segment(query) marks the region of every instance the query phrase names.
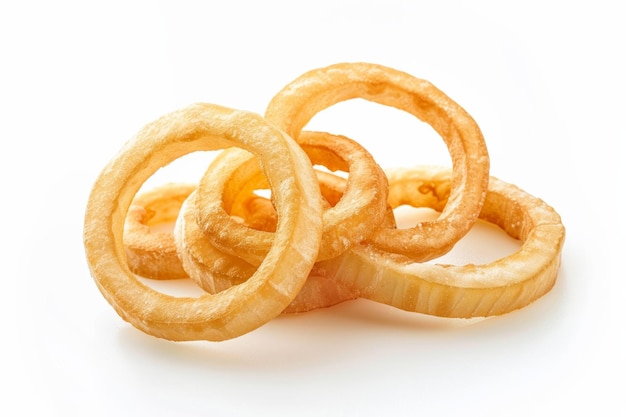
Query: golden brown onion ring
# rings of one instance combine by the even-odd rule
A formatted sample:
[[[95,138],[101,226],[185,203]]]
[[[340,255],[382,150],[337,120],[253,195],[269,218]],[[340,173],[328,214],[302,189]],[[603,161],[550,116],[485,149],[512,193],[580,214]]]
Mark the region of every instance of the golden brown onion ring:
[[[195,206],[196,190],[184,203],[176,221],[174,235],[178,252],[188,276],[206,292],[215,293],[245,282],[255,270],[254,266],[238,257],[216,248],[201,230],[195,220]],[[228,170],[227,176],[217,169],[209,170],[212,181],[220,185],[225,185],[228,178],[232,178],[234,183],[243,185],[239,192],[225,193],[232,200],[223,200],[224,207],[240,207],[239,215],[244,221],[244,225],[248,225],[248,220],[253,213],[259,222],[269,226],[276,217],[271,201],[253,194],[254,189],[266,187],[266,178],[260,169],[258,162],[251,154],[233,149],[227,149],[215,159],[225,163],[218,165]],[[293,301],[285,308],[284,313],[301,313],[315,309],[328,307],[355,298],[355,292],[339,285],[333,280],[315,273],[315,265],[307,280]],[[335,203],[337,198],[345,187],[346,180],[328,173],[317,172],[323,195]],[[247,200],[255,201],[257,208],[261,210],[254,213],[246,211],[249,207]]]
[[[445,317],[467,318],[499,315],[524,307],[549,291],[556,281],[565,237],[565,229],[556,211],[540,199],[528,194],[516,186],[491,177],[487,196],[479,218],[499,226],[512,237],[522,241],[521,248],[511,255],[483,265],[470,264],[461,266],[412,262],[409,258],[386,252],[367,244],[354,248],[337,259],[316,263],[317,272],[335,280],[340,284],[359,291],[359,296],[409,311]],[[428,206],[438,209],[445,205],[445,190],[449,188],[450,171],[445,168],[415,168],[388,172],[391,198],[419,207]],[[422,192],[399,198],[408,188],[408,183],[414,184],[410,189]],[[430,193],[434,188],[442,191],[436,194]]]
[[[450,153],[453,170],[450,197],[446,206],[437,220],[433,222],[423,222],[410,229],[396,229],[382,228],[369,239],[381,250],[402,254],[416,261],[423,261],[434,258],[449,251],[458,240],[468,232],[478,216],[485,197],[489,178],[489,157],[481,131],[473,119],[464,109],[429,82],[400,71],[380,65],[365,63],[341,63],[306,72],[284,87],[271,101],[266,110],[265,118],[285,131],[297,141],[301,140],[302,130],[317,113],[341,101],[358,98],[404,110],[430,125],[443,139]]]
[[[345,137],[322,132],[302,132],[299,143],[305,151],[313,164],[322,165],[333,171],[340,170],[349,172],[344,194],[337,203],[323,211],[323,238],[317,260],[329,259],[337,256],[353,245],[367,239],[382,221],[385,215],[387,203],[387,183],[385,175],[369,153],[357,143]],[[238,256],[255,265],[263,259],[273,240],[273,233],[251,229],[233,219],[228,213],[230,208],[208,203],[212,201],[230,200],[222,197],[222,193],[239,192],[244,184],[236,184],[230,181],[224,190],[216,186],[214,170],[209,169],[199,182],[196,198],[196,220],[211,242],[222,251]],[[243,160],[237,162],[233,152],[224,152],[214,160],[212,164],[242,164]],[[246,152],[235,148],[235,152],[244,153]],[[250,169],[259,169],[253,165]]]
[[[174,224],[183,202],[196,187],[196,184],[167,183],[136,195],[130,207],[125,221],[124,234],[124,244],[130,270],[134,273],[146,278],[162,280],[187,278],[187,275],[178,256],[172,232],[168,230],[153,230],[168,224]]]
[[[120,316],[145,333],[170,340],[224,340],[242,335],[261,326],[282,312],[295,297],[304,283],[315,261],[321,240],[322,226],[321,198],[318,184],[308,157],[291,138],[258,115],[210,104],[196,104],[164,116],[149,124],[122,148],[117,156],[109,162],[95,181],[88,200],[84,225],[84,245],[90,271],[100,291]],[[161,167],[184,155],[195,151],[223,149],[237,145],[255,154],[264,165],[279,220],[272,247],[252,277],[244,283],[215,294],[204,294],[198,297],[176,297],[159,292],[142,283],[128,268],[123,243],[124,221],[132,199],[144,182]]]

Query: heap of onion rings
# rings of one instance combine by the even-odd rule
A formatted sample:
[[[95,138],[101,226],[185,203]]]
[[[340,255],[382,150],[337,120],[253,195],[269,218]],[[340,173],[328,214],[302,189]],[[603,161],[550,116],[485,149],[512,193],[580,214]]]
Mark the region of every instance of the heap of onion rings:
[[[528,305],[553,288],[560,266],[565,230],[558,213],[543,201],[489,174],[489,158],[482,133],[468,112],[430,83],[394,69],[371,63],[343,63],[309,71],[287,84],[269,103],[264,116],[211,104],[197,104],[168,114],[145,126],[104,168],[92,188],[85,215],[84,244],[90,272],[102,294],[120,316],[144,333],[171,340],[223,340],[244,335],[283,313],[301,313],[361,297],[411,312],[447,317],[482,317],[504,314]],[[451,156],[451,167],[416,167],[384,171],[358,140],[338,135],[303,130],[314,115],[336,103],[357,97],[406,111],[433,127],[445,142]],[[445,265],[431,261],[446,253],[467,233],[478,219],[493,223],[523,244],[515,253],[485,265]],[[138,194],[142,185],[155,171],[186,154],[202,150],[221,150],[196,184],[167,184]],[[156,291],[137,276],[157,280],[189,278],[205,292],[197,297],[176,297]],[[410,229],[397,229],[393,209],[402,205],[431,208],[440,213],[435,220],[420,222]],[[343,171],[346,177],[326,171]]]
[[[195,219],[194,191],[182,206],[174,231],[174,241],[184,268],[192,281],[209,293],[216,293],[247,281],[257,268],[236,255],[221,251],[204,235]],[[291,303],[284,309],[283,313],[299,313],[334,305],[340,302],[356,298],[356,292],[337,283],[333,280],[317,273],[314,265],[304,285]],[[276,216],[273,206],[269,200],[256,196],[245,188],[237,197],[244,207],[249,208],[249,203],[256,203],[257,209],[253,213],[256,219],[264,225],[272,227]],[[322,195],[337,193],[336,187],[343,185],[342,178],[334,178],[328,174],[318,173],[321,180],[322,190],[328,190]],[[221,156],[232,157],[227,159],[220,158],[217,160],[231,162],[241,157],[245,160],[249,155],[227,150]],[[251,231],[256,229],[247,221],[252,217],[252,213],[242,211],[238,213],[244,221],[243,227]],[[249,177],[249,184],[255,184],[258,179],[264,177],[260,171],[256,178]],[[244,170],[238,174],[248,173],[252,171]],[[256,162],[253,158],[246,161]],[[258,162],[253,165],[258,169]]]
[[[513,185],[492,177],[485,202],[480,213],[479,218],[499,226],[510,236],[523,242],[521,248],[509,256],[485,265],[469,265],[457,266],[414,262],[404,255],[383,251],[373,243],[366,241],[333,259],[318,261],[314,268],[317,274],[333,279],[337,285],[357,291],[357,296],[393,306],[404,310],[439,316],[460,318],[481,317],[503,314],[527,305],[547,292],[553,286],[560,264],[560,255],[565,235],[565,230],[557,213],[544,202]],[[416,166],[410,169],[398,169],[388,172],[390,190],[389,199],[391,208],[408,205],[418,208],[429,208],[440,211],[446,206],[449,197],[451,172],[449,168]],[[229,185],[224,180],[231,178],[236,166],[217,163],[208,168],[207,174],[212,178],[215,187],[222,190]],[[223,205],[230,206],[226,200]]]
[[[356,244],[370,237],[382,221],[385,213],[387,194],[387,182],[382,170],[376,163],[371,155],[360,145],[351,139],[322,132],[302,132],[299,143],[314,164],[322,165],[333,171],[341,170],[349,172],[344,193],[336,204],[327,208],[323,215],[323,237],[317,260],[334,258]],[[259,230],[251,229],[233,220],[226,211],[220,194],[243,188],[248,179],[238,184],[231,184],[224,190],[215,188],[215,174],[209,169],[200,181],[196,197],[197,222],[214,245],[224,251],[240,257],[254,264],[258,264],[265,256],[273,240],[273,234]],[[232,159],[238,158],[231,152],[228,156]],[[254,163],[250,168],[258,168],[258,163]]]

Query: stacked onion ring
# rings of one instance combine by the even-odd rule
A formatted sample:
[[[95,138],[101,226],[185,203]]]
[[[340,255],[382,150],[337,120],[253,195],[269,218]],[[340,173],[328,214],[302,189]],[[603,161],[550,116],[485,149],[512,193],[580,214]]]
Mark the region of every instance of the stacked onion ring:
[[[445,317],[483,317],[503,314],[528,305],[552,289],[558,273],[566,231],[557,212],[540,199],[490,175],[488,150],[478,125],[464,109],[429,82],[389,67],[367,63],[342,63],[306,72],[280,90],[268,105],[264,116],[211,104],[197,104],[168,114],[145,126],[104,168],[92,188],[85,215],[84,243],[88,265],[99,290],[121,317],[146,334],[171,340],[227,340],[256,329],[282,313],[301,313],[359,297],[414,312]],[[360,98],[408,112],[429,125],[441,136],[451,156],[451,167],[423,167],[383,170],[357,139],[328,133],[303,130],[314,115],[338,102]],[[492,223],[523,244],[514,254],[484,265],[443,265],[435,259],[451,250],[479,219]],[[156,170],[187,154],[204,150],[222,150],[195,184],[173,183],[138,192]],[[189,278],[205,291],[198,297],[177,297],[157,291],[138,277],[159,280]],[[393,210],[403,204],[437,210],[436,220],[420,222],[409,228],[397,228]]]

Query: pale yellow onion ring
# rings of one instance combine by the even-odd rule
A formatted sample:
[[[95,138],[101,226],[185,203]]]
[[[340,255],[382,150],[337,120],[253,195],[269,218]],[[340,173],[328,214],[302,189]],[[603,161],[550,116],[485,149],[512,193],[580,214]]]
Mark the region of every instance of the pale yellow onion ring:
[[[347,252],[337,259],[316,263],[317,270],[341,284],[359,291],[358,296],[409,311],[445,317],[467,318],[500,315],[524,307],[548,292],[553,286],[557,278],[565,236],[565,229],[557,212],[540,199],[528,194],[516,186],[491,177],[487,196],[479,218],[499,226],[511,236],[522,241],[521,247],[511,255],[483,265],[452,265],[416,263],[405,257],[382,251],[371,245],[362,245]],[[415,189],[427,190],[432,187],[444,190],[449,186],[450,171],[445,168],[415,168],[388,172],[391,198],[404,191],[395,189],[396,184],[406,187],[407,181],[413,182]],[[414,193],[409,204],[418,206],[423,205],[439,208],[443,202],[440,197]]]
[[[122,148],[119,154],[108,163],[96,180],[87,203],[84,227],[84,243],[88,265],[98,288],[120,316],[145,333],[170,340],[224,340],[242,335],[261,326],[282,312],[302,287],[315,261],[321,240],[321,198],[317,181],[307,156],[292,139],[257,115],[210,104],[196,104],[164,116],[149,124]],[[131,201],[143,183],[161,167],[184,155],[195,151],[222,149],[238,145],[254,153],[270,169],[266,170],[279,220],[272,248],[253,276],[244,283],[214,295],[206,294],[196,297],[176,297],[158,292],[142,283],[129,269],[123,245],[123,225]]]
[[[333,171],[342,170],[349,172],[344,194],[337,204],[326,209],[323,214],[323,238],[319,253],[318,260],[333,258],[342,253],[353,245],[369,238],[384,218],[387,204],[387,186],[386,177],[367,150],[351,139],[323,132],[302,132],[299,143],[310,158],[313,164],[323,165]],[[240,189],[241,185],[229,183],[225,190],[217,187],[209,168],[199,183],[196,198],[196,216],[197,222],[213,244],[222,251],[238,256],[255,265],[263,259],[273,239],[273,233],[248,228],[244,225],[235,221],[227,212],[229,208],[217,203],[223,200],[221,193]],[[230,154],[223,152],[211,164],[239,164],[233,161],[223,162]],[[246,153],[235,148],[234,152]]]
[[[219,292],[246,281],[256,268],[238,257],[222,251],[212,245],[195,221],[195,206],[196,190],[183,204],[177,219],[174,230],[174,238],[179,256],[188,275],[195,283],[209,293]],[[316,273],[314,265],[307,280],[296,297],[285,309],[282,313],[300,313],[331,306],[355,298],[355,292],[339,285],[333,280]],[[245,205],[245,199],[255,198],[252,192],[257,186],[266,186],[266,178],[260,169],[257,161],[251,154],[233,149],[224,150],[217,158],[226,162],[222,166],[234,172],[233,176],[224,176],[221,172],[211,171],[211,180],[221,185],[226,185],[226,178],[233,178],[235,183],[244,185],[238,192],[229,194],[231,198],[237,200]],[[317,172],[321,185],[323,195],[335,199],[345,187],[345,179],[322,172]],[[259,217],[268,216],[274,218],[274,207],[268,199],[264,204],[258,206],[264,211],[257,213]],[[246,224],[251,213],[241,212],[241,217]],[[225,205],[230,208],[233,202],[229,201]],[[257,199],[263,200],[262,196]]]
[[[266,110],[265,117],[298,141],[305,126],[319,112],[339,102],[359,98],[404,110],[429,124],[444,140],[451,156],[453,171],[450,199],[438,219],[433,222],[423,222],[410,229],[396,229],[382,228],[370,238],[379,249],[405,255],[416,261],[432,259],[449,251],[457,241],[469,231],[477,217],[485,197],[489,176],[489,157],[482,133],[473,119],[464,109],[429,82],[392,68],[375,64],[358,62],[336,64],[306,72],[284,87],[271,101]]]
[[[178,183],[167,183],[136,195],[131,204],[125,221],[124,234],[124,245],[126,252],[128,265],[132,272],[145,278],[162,280],[187,278],[187,275],[178,256],[172,232],[163,230],[151,230],[155,227],[175,222],[183,202],[196,187],[196,184]]]

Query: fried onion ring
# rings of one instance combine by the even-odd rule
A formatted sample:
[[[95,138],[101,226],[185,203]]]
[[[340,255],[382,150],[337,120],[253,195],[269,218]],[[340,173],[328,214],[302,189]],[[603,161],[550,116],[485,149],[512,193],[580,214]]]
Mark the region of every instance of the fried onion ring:
[[[196,104],[164,116],[149,124],[130,140],[106,166],[95,181],[87,203],[84,225],[84,245],[91,274],[104,297],[121,317],[145,333],[170,340],[224,340],[240,336],[261,326],[282,312],[295,297],[304,283],[316,259],[322,236],[322,209],[318,183],[306,154],[290,137],[258,115],[211,104]],[[123,231],[126,214],[133,198],[143,183],[161,167],[184,155],[195,151],[224,149],[233,146],[239,146],[255,154],[263,164],[278,215],[278,223],[272,247],[259,267],[248,281],[216,294],[204,294],[198,297],[176,297],[159,292],[142,283],[129,269],[123,243]]]
[[[382,221],[386,211],[388,186],[384,173],[371,156],[363,147],[351,139],[322,132],[301,132],[299,143],[310,158],[313,164],[322,165],[333,171],[340,170],[349,172],[344,194],[336,204],[323,211],[323,238],[319,253],[318,260],[334,258],[355,244],[369,238]],[[196,219],[201,228],[214,245],[222,251],[242,258],[252,264],[256,264],[263,259],[273,240],[273,233],[252,229],[234,220],[228,213],[230,207],[210,203],[225,200],[221,194],[231,192],[238,192],[244,184],[233,184],[231,180],[225,189],[218,187],[214,177],[216,171],[208,169],[199,183],[196,198]],[[232,153],[223,152],[212,163],[237,164]],[[223,162],[222,156],[231,160]],[[235,148],[235,152],[246,153]],[[259,169],[253,165],[249,169]]]
[[[543,201],[525,192],[516,186],[491,177],[487,196],[479,218],[498,226],[512,237],[522,241],[521,247],[511,255],[492,262],[480,265],[468,264],[462,266],[413,262],[409,258],[380,250],[375,245],[365,244],[346,252],[339,258],[317,263],[318,272],[336,280],[340,284],[358,290],[361,297],[409,311],[444,317],[465,318],[501,315],[523,307],[541,297],[552,288],[557,278],[565,236],[565,229],[557,212]],[[446,168],[416,168],[388,172],[391,199],[397,203],[440,209],[445,205],[450,185],[451,171]],[[428,191],[434,189],[442,191],[435,194]],[[406,195],[408,189],[415,190]]]
[[[236,256],[216,248],[198,226],[195,212],[197,193],[196,189],[183,204],[175,224],[174,237],[179,256],[188,275],[195,283],[209,293],[215,293],[245,282],[256,269],[253,265]],[[255,215],[259,223],[272,226],[273,221],[276,217],[271,200],[253,194],[254,189],[267,187],[267,181],[255,157],[247,152],[239,152],[239,149],[229,149],[222,152],[215,160],[223,163],[210,165],[215,169],[209,168],[210,177],[217,185],[224,185],[229,177],[242,188],[233,188],[231,193],[225,193],[228,197],[223,202],[225,207],[240,207],[239,216],[244,220],[243,227],[252,227],[248,224],[251,214]],[[296,298],[286,307],[283,314],[300,313],[332,306],[344,301],[354,299],[356,292],[337,284],[333,279],[317,274],[314,265],[311,272]],[[345,188],[346,181],[342,178],[323,172],[317,172],[323,196],[332,204],[336,202]],[[249,212],[251,200],[260,211]],[[217,169],[219,167],[229,170],[227,176]]]
[[[450,197],[446,206],[437,220],[432,222],[423,222],[410,229],[397,229],[381,228],[370,238],[376,246],[382,250],[401,254],[419,262],[434,258],[448,252],[458,240],[468,232],[475,221],[485,198],[489,177],[489,157],[482,133],[473,119],[464,109],[429,82],[400,71],[379,65],[367,63],[341,63],[306,72],[284,87],[270,102],[265,113],[266,119],[285,131],[297,141],[301,140],[302,130],[317,113],[339,102],[359,98],[404,110],[430,125],[443,139],[451,156],[453,171]]]
[[[167,183],[138,194],[134,198],[126,219],[124,241],[130,267],[133,272],[145,278],[162,279],[190,278],[207,292],[216,293],[244,282],[252,276],[256,268],[237,257],[223,253],[211,245],[195,223],[195,214],[190,208],[194,206],[184,199],[189,196],[192,202],[195,184]],[[334,281],[312,272],[296,297],[284,310],[283,314],[301,313],[330,306],[355,298],[355,292],[337,285]],[[261,227],[268,231],[275,231],[277,216],[271,201],[263,197],[252,194],[237,196],[239,208],[238,216],[245,225],[254,228]],[[323,185],[324,197],[335,203],[345,186],[345,180],[318,170],[317,175]],[[175,222],[176,240],[172,231],[166,230],[153,232],[148,229],[159,225]],[[258,171],[264,187],[268,187],[265,175]]]

